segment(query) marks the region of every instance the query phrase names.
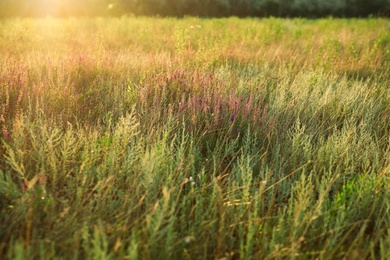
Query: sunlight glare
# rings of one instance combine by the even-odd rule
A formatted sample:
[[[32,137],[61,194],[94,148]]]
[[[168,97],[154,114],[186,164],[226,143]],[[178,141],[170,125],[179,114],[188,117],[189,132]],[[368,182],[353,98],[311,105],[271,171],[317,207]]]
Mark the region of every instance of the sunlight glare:
[[[36,14],[46,16],[60,16],[73,13],[77,13],[80,9],[80,5],[78,1],[66,0],[37,0],[30,3],[34,6],[31,6],[33,10],[35,10]]]

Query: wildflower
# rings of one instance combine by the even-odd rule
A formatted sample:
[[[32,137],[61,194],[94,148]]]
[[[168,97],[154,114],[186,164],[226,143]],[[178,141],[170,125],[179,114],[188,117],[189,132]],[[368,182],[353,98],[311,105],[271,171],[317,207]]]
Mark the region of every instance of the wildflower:
[[[184,238],[184,242],[188,244],[189,243],[195,240],[195,237],[193,236],[187,236]]]
[[[189,179],[187,179],[190,183],[191,181],[191,186],[195,186],[196,183],[195,182],[192,176],[190,176]]]
[[[26,192],[26,191],[28,187],[29,183],[27,179],[23,179],[23,181],[21,187],[22,192]]]
[[[46,184],[47,181],[45,176],[42,170],[38,175],[38,179],[39,183],[43,185]]]
[[[4,129],[3,132],[3,136],[4,140],[8,140],[9,138],[9,133],[7,129]]]

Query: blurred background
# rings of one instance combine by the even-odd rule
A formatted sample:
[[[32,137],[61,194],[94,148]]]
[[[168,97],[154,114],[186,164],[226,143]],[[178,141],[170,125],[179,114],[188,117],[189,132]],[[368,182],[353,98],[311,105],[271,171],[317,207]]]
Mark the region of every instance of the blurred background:
[[[307,17],[311,18],[331,16],[338,17],[366,17],[370,15],[377,16],[384,16],[388,17],[390,13],[390,0],[277,0],[0,0],[0,17],[43,17],[48,16],[59,17],[82,16],[98,16],[143,15],[166,16],[184,16],[188,15],[206,17],[217,17],[234,16],[243,17],[250,16],[265,17],[269,16],[284,17]]]

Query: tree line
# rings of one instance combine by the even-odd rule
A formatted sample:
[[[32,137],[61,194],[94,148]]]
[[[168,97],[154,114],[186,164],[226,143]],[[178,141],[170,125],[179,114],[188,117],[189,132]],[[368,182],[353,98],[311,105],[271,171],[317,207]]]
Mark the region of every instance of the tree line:
[[[0,0],[0,17],[11,16],[43,16],[47,15],[58,16],[80,16],[123,15],[127,14],[142,15],[167,16],[184,16],[189,15],[207,17],[215,17],[236,16],[243,17],[250,16],[265,17],[269,16],[286,17],[322,17],[326,16],[345,17],[365,17],[370,15],[389,16],[390,12],[390,0],[281,0]]]

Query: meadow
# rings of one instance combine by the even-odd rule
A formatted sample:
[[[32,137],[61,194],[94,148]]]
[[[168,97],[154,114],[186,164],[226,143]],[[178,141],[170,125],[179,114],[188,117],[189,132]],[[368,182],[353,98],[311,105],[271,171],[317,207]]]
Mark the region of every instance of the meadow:
[[[358,19],[288,19],[222,18],[218,19],[122,17],[123,18],[5,19],[0,21],[0,259],[389,259],[390,242],[390,20],[378,18]]]

